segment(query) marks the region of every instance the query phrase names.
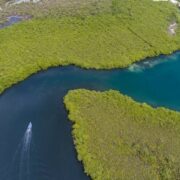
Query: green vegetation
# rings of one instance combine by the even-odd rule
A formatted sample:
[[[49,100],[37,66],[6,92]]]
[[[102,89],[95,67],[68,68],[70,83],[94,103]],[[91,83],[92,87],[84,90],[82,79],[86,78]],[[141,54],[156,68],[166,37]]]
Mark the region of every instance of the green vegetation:
[[[6,0],[0,0],[0,6],[3,7],[1,18],[13,13],[32,15],[34,18],[25,22],[0,30],[0,93],[13,84],[19,82],[35,72],[53,66],[74,64],[86,68],[107,69],[127,66],[146,57],[155,56],[162,54],[168,54],[175,50],[180,49],[180,28],[176,29],[176,34],[172,36],[168,32],[169,25],[173,22],[180,23],[180,16],[177,8],[170,3],[154,2],[150,0],[80,0],[73,1],[69,0],[50,1],[40,4],[24,4],[4,9]],[[94,179],[136,179],[178,179],[180,176],[180,140],[180,114],[162,108],[154,109],[147,105],[134,102],[133,100],[114,91],[101,93],[92,91],[80,90],[70,92],[66,97],[65,103],[68,110],[70,110],[70,119],[75,123],[73,133],[78,153],[78,158],[84,162],[86,172]]]
[[[129,65],[134,62],[149,56],[155,56],[162,53],[167,54],[180,48],[180,29],[178,28],[176,35],[173,36],[168,33],[168,26],[173,21],[180,21],[178,9],[170,3],[156,3],[150,0],[129,0],[123,1],[117,0],[113,0],[110,4],[109,1],[101,1],[101,6],[94,6],[94,8],[100,7],[105,9],[94,14],[89,12],[85,14],[81,12],[75,16],[66,16],[58,17],[52,15],[45,18],[37,18],[20,23],[11,27],[0,30],[0,92],[15,83],[22,80],[31,74],[43,69],[53,66],[73,64],[86,68],[94,68],[98,69],[107,68],[124,67]]]
[[[74,90],[69,92],[64,101],[70,113],[69,116],[73,123],[73,131],[74,141],[78,154],[78,159],[83,162],[86,173],[90,175],[93,179],[106,180],[119,179],[128,180],[132,179],[137,180],[153,180],[157,179],[162,180],[178,180],[180,176],[180,113],[168,110],[164,108],[153,108],[145,104],[141,104],[136,102],[130,98],[121,94],[117,91],[99,92],[84,90]]]

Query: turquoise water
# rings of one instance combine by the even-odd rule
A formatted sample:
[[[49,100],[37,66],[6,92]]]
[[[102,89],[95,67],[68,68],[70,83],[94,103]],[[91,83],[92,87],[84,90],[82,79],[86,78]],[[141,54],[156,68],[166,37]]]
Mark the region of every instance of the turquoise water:
[[[140,102],[145,102],[155,106],[162,106],[180,111],[180,51],[170,56],[162,56],[133,65],[126,69],[103,70],[99,71],[93,70],[86,70],[72,66],[65,67],[51,68],[46,71],[38,73],[7,90],[0,96],[0,180],[84,180],[89,179],[83,171],[83,167],[81,163],[77,161],[77,155],[73,144],[73,140],[71,134],[71,123],[67,118],[67,113],[64,107],[63,98],[70,89],[84,88],[102,91],[112,89],[117,90],[131,97]]]
[[[142,63],[136,64],[132,66],[127,70],[123,70],[121,73],[117,71],[114,75],[114,77],[110,80],[112,88],[120,90],[123,93],[128,95],[132,97],[136,100],[141,102],[145,102],[154,106],[162,106],[176,110],[180,111],[180,52],[177,52],[170,56],[161,56],[157,58],[151,59],[153,61],[145,61]]]

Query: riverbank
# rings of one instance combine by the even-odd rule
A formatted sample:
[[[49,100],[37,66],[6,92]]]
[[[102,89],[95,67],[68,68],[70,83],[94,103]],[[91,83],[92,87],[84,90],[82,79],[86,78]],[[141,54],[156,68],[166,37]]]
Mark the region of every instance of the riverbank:
[[[178,28],[175,36],[170,36],[167,30],[169,23],[175,18],[177,23],[179,20],[178,10],[170,4],[161,4],[152,2],[148,0],[127,2],[120,2],[115,0],[110,13],[104,13],[97,15],[74,17],[64,17],[58,18],[52,17],[36,19],[32,19],[18,24],[0,31],[0,37],[2,40],[0,44],[0,51],[1,55],[0,60],[0,92],[2,92],[13,84],[19,82],[35,72],[56,66],[73,64],[85,68],[106,69],[127,67],[131,64],[147,57],[157,56],[160,54],[169,54],[180,48],[180,32]],[[131,9],[131,14],[128,13],[128,9]]]

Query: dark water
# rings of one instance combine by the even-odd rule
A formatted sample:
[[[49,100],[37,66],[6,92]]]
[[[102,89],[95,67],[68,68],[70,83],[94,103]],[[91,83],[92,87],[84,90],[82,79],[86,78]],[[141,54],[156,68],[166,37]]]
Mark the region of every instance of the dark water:
[[[89,179],[83,172],[83,166],[77,161],[77,157],[71,134],[71,123],[68,121],[66,112],[63,103],[63,98],[69,89],[85,88],[89,89],[102,90],[114,89],[119,90],[123,93],[128,95],[141,102],[146,102],[155,106],[163,106],[180,111],[180,53],[175,53],[171,56],[155,58],[152,62],[147,61],[142,63],[131,66],[129,69],[104,71],[84,70],[73,66],[65,67],[53,68],[35,75],[9,89],[0,96],[0,180],[84,180]]]

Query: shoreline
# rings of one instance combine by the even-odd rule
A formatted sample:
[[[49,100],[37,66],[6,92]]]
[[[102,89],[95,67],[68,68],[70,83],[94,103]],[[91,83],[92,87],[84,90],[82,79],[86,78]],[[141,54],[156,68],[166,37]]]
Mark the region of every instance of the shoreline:
[[[118,67],[107,69],[103,69],[89,68],[83,67],[73,64],[59,65],[51,66],[47,68],[44,69],[42,68],[31,74],[30,74],[22,80],[18,81],[17,82],[12,84],[11,86],[6,88],[1,92],[0,93],[0,97],[7,91],[12,87],[17,85],[22,82],[28,79],[37,74],[42,73],[48,70],[56,68],[64,68],[73,67],[84,70],[97,71],[101,72],[102,71],[109,71],[128,70],[128,68],[132,67],[130,66],[137,65],[135,64],[142,66],[140,65],[144,65],[145,62],[150,62],[157,61],[159,57],[160,58],[165,58],[177,53],[180,53],[180,50],[177,50],[172,53],[167,55],[163,54],[161,54],[153,58],[154,57],[148,57],[144,59],[140,60],[137,62],[133,63],[130,65],[126,67]]]
[[[40,73],[52,68],[65,67],[72,66],[86,70],[107,71],[116,70],[125,70],[136,64],[138,65],[142,65],[146,62],[150,62],[157,61],[157,59],[162,57],[163,58],[170,56],[173,54],[180,53],[180,49],[177,50],[175,50],[168,54],[160,54],[156,56],[147,56],[143,58],[138,60],[134,60],[131,64],[123,66],[119,66],[107,67],[108,68],[104,67],[101,68],[97,67],[88,67],[82,64],[68,63],[63,63],[63,62],[58,64],[47,66],[49,67],[40,67],[42,66],[37,67],[35,71],[31,73],[26,75],[27,76],[20,80],[18,80],[10,85],[1,90],[0,91],[0,96],[2,95],[9,89],[13,86],[18,84],[34,75],[38,73]],[[17,23],[22,22],[24,17],[22,16],[9,16],[9,18],[17,17],[17,21],[16,22],[12,21],[12,22],[7,21],[7,26],[6,24],[1,26],[0,27],[0,31],[5,28],[8,27],[12,26]],[[29,19],[28,17],[27,19]],[[11,20],[10,18],[9,20]]]
[[[128,57],[127,55],[127,59],[127,60],[123,61],[123,57],[126,57],[123,53],[122,59],[121,56],[121,52],[116,52],[117,56],[118,54],[118,59],[116,55],[116,61],[115,62],[112,58],[112,62],[106,59],[104,59],[97,63],[91,60],[86,62],[86,57],[83,56],[76,60],[76,56],[71,58],[65,56],[65,58],[61,59],[60,56],[54,58],[57,58],[53,61],[44,62],[40,60],[38,63],[38,61],[33,63],[29,66],[28,70],[26,66],[27,71],[24,71],[22,66],[22,74],[21,76],[21,72],[17,72],[18,76],[14,77],[12,75],[5,72],[4,73],[11,76],[6,82],[6,77],[2,75],[2,86],[0,86],[0,94],[2,94],[6,89],[11,87],[15,84],[17,84],[22,81],[33,75],[42,71],[44,71],[50,68],[65,66],[74,66],[85,69],[98,70],[108,70],[123,69],[127,69],[134,64],[140,64],[149,61],[153,61],[162,56],[170,56],[170,55],[180,51],[180,50],[177,45],[174,45],[170,50],[166,49],[162,49],[164,48],[158,50],[158,47],[153,49],[143,50],[139,52],[137,48],[137,53],[141,53],[142,54],[135,56],[133,56],[133,54]],[[17,28],[16,27],[13,29],[21,29],[21,23],[19,23]],[[25,21],[23,22],[22,23],[22,28],[25,24]],[[37,58],[39,57],[34,56],[32,57]],[[12,25],[13,24],[9,24],[8,26]],[[11,16],[9,17],[13,17],[15,16]],[[6,71],[10,73],[12,72]],[[8,36],[8,33],[4,33],[7,34]],[[108,45],[107,48],[109,48]],[[43,58],[45,58],[44,55]],[[23,20],[24,16],[22,19]]]

